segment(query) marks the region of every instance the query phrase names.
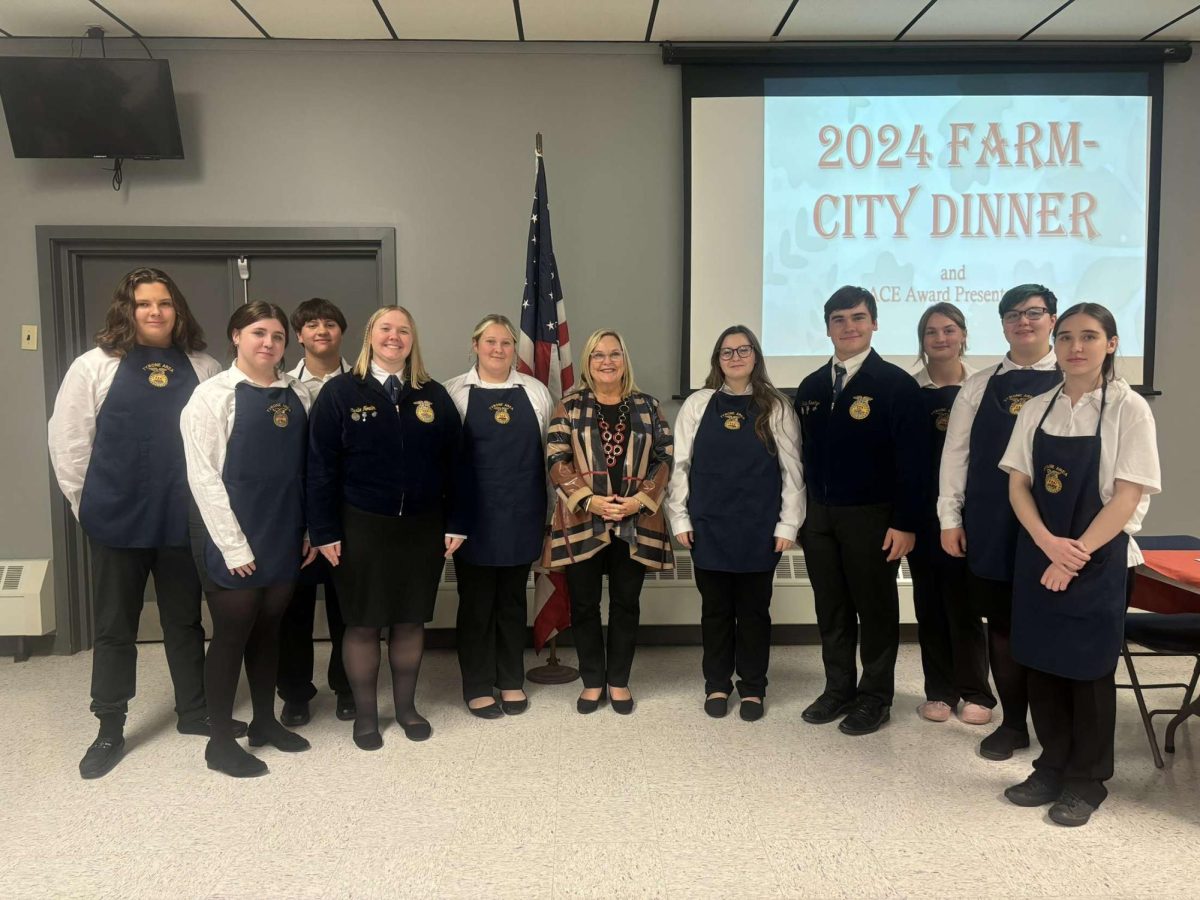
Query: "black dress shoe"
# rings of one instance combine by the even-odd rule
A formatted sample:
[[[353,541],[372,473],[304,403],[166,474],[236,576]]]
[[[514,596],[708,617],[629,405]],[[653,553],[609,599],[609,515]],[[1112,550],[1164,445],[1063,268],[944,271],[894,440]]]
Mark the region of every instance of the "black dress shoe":
[[[90,780],[102,777],[114,768],[122,759],[125,744],[123,736],[111,737],[99,736],[89,747],[79,764],[79,771],[82,778]]]
[[[250,746],[257,747],[269,744],[282,752],[301,752],[310,749],[311,745],[305,738],[286,729],[280,722],[273,720],[262,724],[255,722],[251,723],[248,730],[248,742]]]
[[[586,699],[581,696],[577,699],[577,712],[584,714],[589,714],[596,711],[605,698],[605,691],[601,690],[600,696],[593,700]]]
[[[211,733],[209,717],[207,715],[201,718],[177,723],[177,731],[182,734],[210,737]],[[241,720],[231,719],[231,733],[234,738],[244,737],[247,733],[248,727],[247,723]]]
[[[1058,799],[1062,792],[1060,780],[1056,777],[1042,770],[1035,770],[1025,781],[1005,789],[1004,794],[1009,801],[1016,805],[1024,807],[1036,807],[1051,803]]]
[[[986,759],[1000,761],[1010,759],[1015,750],[1028,748],[1030,744],[1028,732],[1014,729],[1002,725],[981,741],[979,748],[980,755]]]
[[[1049,817],[1057,824],[1069,827],[1078,827],[1087,823],[1096,808],[1072,791],[1066,789],[1049,811]]]
[[[246,778],[266,775],[269,771],[266,763],[246,751],[233,740],[214,741],[210,740],[205,749],[205,759],[208,768],[236,778]]]
[[[310,708],[308,701],[298,702],[285,701],[280,714],[280,723],[286,727],[296,727],[308,724],[311,718]]]
[[[419,722],[409,723],[399,722],[407,738],[411,741],[418,742],[427,740],[431,737],[432,731],[432,727],[430,723],[422,718]]]
[[[704,710],[709,717],[718,718],[722,718],[727,714],[728,708],[728,696],[716,696],[710,695],[705,699],[704,706]]]
[[[528,708],[529,702],[527,696],[519,700],[507,700],[501,699],[500,704],[504,713],[508,715],[518,715],[525,712]]]
[[[377,730],[359,734],[353,734],[353,740],[357,747],[366,751],[373,751],[381,749],[383,745],[383,740],[381,735]]]
[[[739,706],[739,714],[741,719],[745,721],[756,721],[762,718],[765,712],[764,704],[761,698],[757,701],[752,701],[742,700]]]
[[[860,736],[873,733],[890,719],[890,706],[873,699],[864,699],[857,702],[839,725],[839,729],[842,733],[853,736]]]
[[[348,721],[353,720],[356,716],[356,704],[352,694],[338,694],[335,714],[337,719],[343,721]]]
[[[469,712],[473,715],[480,718],[490,720],[501,718],[504,716],[504,712],[499,704],[494,701],[491,704],[480,707],[468,707]]]
[[[847,712],[854,704],[854,700],[841,700],[827,693],[823,693],[802,712],[801,716],[804,721],[811,724],[829,724]]]
[[[620,700],[612,698],[610,694],[610,705],[614,712],[623,715],[629,715],[634,711],[635,705],[635,700],[631,695],[628,699]]]

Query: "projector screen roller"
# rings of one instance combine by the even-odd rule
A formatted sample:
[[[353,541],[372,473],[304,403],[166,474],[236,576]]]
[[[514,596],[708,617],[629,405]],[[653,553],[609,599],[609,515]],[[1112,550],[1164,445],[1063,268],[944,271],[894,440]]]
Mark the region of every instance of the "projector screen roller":
[[[1021,283],[1042,283],[1057,295],[1060,310],[1085,299],[1111,308],[1120,328],[1119,373],[1133,384],[1151,385],[1157,138],[1151,75],[1142,72],[761,78],[761,91],[723,96],[695,92],[686,98],[689,122],[689,311],[683,391],[703,386],[714,338],[729,324],[744,323],[759,333],[775,384],[791,388],[830,357],[821,306],[844,283],[867,287],[878,301],[879,327],[872,344],[885,358],[910,370],[916,365],[918,320],[929,305],[946,300],[962,309],[968,322],[968,361],[977,367],[996,364],[1007,349],[996,308],[1005,289]]]

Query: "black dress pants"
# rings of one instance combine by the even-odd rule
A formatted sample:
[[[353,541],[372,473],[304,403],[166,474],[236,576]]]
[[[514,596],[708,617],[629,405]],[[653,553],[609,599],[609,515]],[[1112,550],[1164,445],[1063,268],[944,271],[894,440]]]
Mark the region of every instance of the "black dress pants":
[[[1030,713],[1035,731],[1043,751],[1033,764],[1035,769],[1051,773],[1061,781],[1063,788],[1072,790],[1094,807],[1098,807],[1109,793],[1103,783],[1113,776],[1116,705],[1115,670],[1102,678],[1089,681],[1074,680],[1030,669],[1028,675]]]
[[[204,632],[201,619],[201,586],[189,547],[155,548],[111,548],[89,539],[95,631],[90,710],[108,727],[118,729],[124,724],[129,702],[136,695],[136,640],[148,577],[153,575],[163,635],[165,653],[175,693],[175,710],[181,724],[203,719],[206,714],[204,683]]]
[[[821,505],[810,500],[800,538],[814,594],[826,679],[825,692],[842,701],[866,696],[890,706],[894,693],[894,672],[899,642],[899,600],[896,579],[900,561],[886,562],[886,554],[881,548],[892,516],[891,504],[836,507]],[[857,678],[856,653],[861,625],[862,679]]]
[[[342,618],[331,566],[319,555],[309,567],[319,567],[318,572],[307,578],[312,583],[297,583],[291,602],[280,623],[277,687],[279,697],[285,702],[302,703],[310,701],[318,692],[314,682],[314,655],[313,634],[317,588],[324,585],[325,611],[331,647],[327,678],[330,689],[339,696],[352,694],[342,659],[342,646],[345,626]],[[306,568],[301,577],[306,577]]]
[[[926,700],[943,702],[955,709],[961,700],[994,709],[997,701],[990,689],[986,630],[967,599],[967,573],[965,562],[948,557],[937,547],[921,547],[920,543],[931,539],[933,535],[922,534],[915,550],[908,557],[913,586],[913,598],[918,621],[918,631]]]
[[[459,601],[456,625],[456,641],[465,701],[492,696],[494,690],[522,690],[524,682],[524,655],[527,625],[527,584],[531,564],[512,566],[478,566],[457,559],[455,563]]]
[[[640,617],[640,595],[645,575],[645,567],[631,557],[629,545],[614,536],[609,545],[588,559],[570,564],[565,569],[571,604],[571,628],[582,678],[585,688],[603,688],[606,683],[615,687],[627,687],[633,660]],[[607,648],[602,628],[600,608],[603,574],[608,574],[609,604]]]
[[[766,688],[771,636],[770,602],[772,597],[774,572],[737,573],[707,570],[696,567],[694,576],[702,598],[703,671],[705,679],[705,693],[731,693],[734,686],[730,676],[736,671],[739,677],[737,689],[741,697],[764,697]]]

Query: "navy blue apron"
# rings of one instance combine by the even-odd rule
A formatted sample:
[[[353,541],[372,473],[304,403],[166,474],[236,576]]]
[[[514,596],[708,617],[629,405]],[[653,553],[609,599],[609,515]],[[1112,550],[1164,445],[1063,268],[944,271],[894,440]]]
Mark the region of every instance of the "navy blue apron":
[[[774,530],[778,523],[782,502],[782,476],[777,456],[772,456],[754,431],[758,414],[752,408],[750,395],[733,395],[716,390],[706,407],[694,439],[689,478],[688,512],[694,536],[691,554],[694,564],[701,569],[729,572],[773,572],[781,556],[774,551]]]
[[[1012,433],[1019,410],[1031,398],[1050,390],[1063,379],[1060,370],[1015,369],[1001,374],[999,365],[986,387],[971,430],[963,519],[966,536],[968,568],[978,577],[1005,582],[1012,580],[1018,523],[1009,503],[1008,475],[998,467]]]
[[[929,432],[929,466],[924,474],[926,481],[925,512],[917,536],[917,542],[914,552],[940,563],[963,562],[945,554],[940,548],[940,525],[937,513],[940,465],[943,453],[950,412],[961,385],[955,384],[939,387],[922,388],[921,395]]]
[[[480,566],[514,566],[532,563],[541,554],[547,513],[546,475],[541,430],[532,404],[523,387],[492,389],[471,385],[469,393],[464,428],[476,485],[477,504],[473,531],[455,555],[470,564]]]
[[[1064,592],[1051,592],[1039,583],[1050,562],[1022,527],[1018,540],[1013,591],[1012,650],[1014,659],[1026,667],[1070,679],[1096,680],[1113,672],[1121,651],[1125,623],[1128,535],[1123,531],[1095,552]],[[1107,384],[1101,394],[1100,419],[1092,436],[1056,436],[1045,433],[1041,427],[1054,404],[1052,400],[1034,433],[1032,457],[1032,493],[1044,525],[1055,536],[1079,539],[1104,506],[1099,487],[1102,426]]]
[[[235,386],[234,425],[229,439],[222,477],[233,512],[254,556],[255,571],[247,577],[231,574],[210,535],[205,538],[205,562],[209,577],[219,587],[230,589],[264,587],[298,580],[304,529],[303,490],[308,432],[306,414],[302,403],[290,387],[261,387],[244,381]]]
[[[117,548],[183,547],[188,545],[188,510],[190,500],[182,438],[179,425],[180,414],[199,381],[189,358],[176,347],[162,348],[134,345],[120,362],[107,395],[97,415],[95,436],[80,502],[79,519],[86,533],[100,544]]]

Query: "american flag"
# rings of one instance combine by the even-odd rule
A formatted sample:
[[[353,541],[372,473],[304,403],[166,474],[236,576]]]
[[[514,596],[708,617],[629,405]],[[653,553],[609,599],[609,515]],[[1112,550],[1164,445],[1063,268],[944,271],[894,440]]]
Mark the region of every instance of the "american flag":
[[[546,384],[556,401],[574,385],[574,378],[565,308],[551,238],[547,184],[540,146],[536,156],[536,184],[528,235],[525,284],[522,301],[519,352],[519,370],[534,377]],[[533,632],[535,650],[539,651],[551,637],[570,626],[570,608],[565,576],[562,572],[538,572],[535,581],[535,600],[536,610]]]

